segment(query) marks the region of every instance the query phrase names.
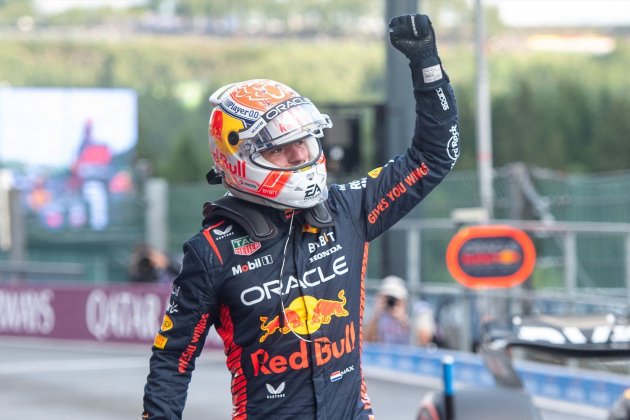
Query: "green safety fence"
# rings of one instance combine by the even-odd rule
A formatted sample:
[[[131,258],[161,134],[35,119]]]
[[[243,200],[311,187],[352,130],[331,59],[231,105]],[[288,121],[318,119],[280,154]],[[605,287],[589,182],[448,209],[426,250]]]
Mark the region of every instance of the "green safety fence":
[[[538,168],[527,168],[527,184],[516,178],[510,167],[495,170],[494,186],[495,219],[514,219],[514,215],[520,215],[522,219],[538,219],[543,212],[559,221],[605,222],[630,223],[630,172],[607,174],[565,174]],[[49,231],[42,229],[32,216],[27,217],[27,259],[31,261],[77,263],[85,265],[84,279],[91,282],[106,281],[126,281],[130,254],[135,246],[144,242],[146,232],[145,220],[146,204],[143,198],[139,195],[112,200],[110,224],[104,231],[78,230]],[[578,287],[624,287],[624,238],[620,236],[591,234],[577,235],[578,265]],[[151,229],[166,229],[168,244],[167,252],[176,258],[181,257],[182,243],[197,232],[201,226],[203,202],[223,196],[225,190],[220,186],[209,186],[203,183],[168,185],[168,226],[152,226]],[[479,188],[476,173],[468,171],[455,171],[448,176],[408,218],[449,218],[453,209],[480,207]],[[453,282],[443,265],[445,248],[454,232],[450,230],[430,230],[422,235],[422,267],[432,267],[432,276],[440,282]],[[562,246],[557,237],[534,237],[540,261],[540,277],[552,279],[560,278],[559,262],[562,258]],[[371,246],[368,277],[380,278],[382,244],[378,238]],[[8,260],[8,252],[2,252],[0,260]]]

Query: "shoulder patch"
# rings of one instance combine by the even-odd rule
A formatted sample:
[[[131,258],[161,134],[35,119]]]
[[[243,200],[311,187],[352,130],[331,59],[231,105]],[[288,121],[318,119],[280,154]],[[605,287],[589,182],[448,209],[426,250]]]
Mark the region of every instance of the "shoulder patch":
[[[232,248],[235,254],[240,255],[247,256],[253,254],[261,248],[261,243],[253,240],[250,236],[245,236],[238,238],[231,240]]]
[[[372,178],[377,178],[382,170],[382,167],[378,167],[368,172],[368,175]]]
[[[222,266],[223,264],[223,259],[219,250],[211,233],[211,231],[217,228],[225,223],[225,221],[222,221],[209,227],[203,230],[203,234],[206,239],[213,250],[218,259]]]
[[[229,237],[234,236],[235,232],[234,231],[234,225],[224,221],[223,223],[216,227],[211,229],[211,233],[213,234],[215,240],[221,240]]]

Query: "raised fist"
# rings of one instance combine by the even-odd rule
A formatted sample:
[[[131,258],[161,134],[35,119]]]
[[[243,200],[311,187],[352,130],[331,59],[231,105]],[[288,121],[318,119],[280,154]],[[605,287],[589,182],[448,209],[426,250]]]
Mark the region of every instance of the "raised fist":
[[[431,22],[428,16],[420,14],[406,15],[393,17],[389,24],[389,35],[392,46],[402,52],[410,61],[410,65],[414,79],[414,87],[420,89],[432,86],[448,79],[441,66],[441,62],[438,55],[436,44],[435,35]]]

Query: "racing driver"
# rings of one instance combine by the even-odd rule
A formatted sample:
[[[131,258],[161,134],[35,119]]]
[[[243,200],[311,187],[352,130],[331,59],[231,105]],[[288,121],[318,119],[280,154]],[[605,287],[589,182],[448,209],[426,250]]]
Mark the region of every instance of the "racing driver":
[[[161,327],[155,338],[147,383],[144,390],[144,419],[180,419],[184,408],[189,381],[209,329],[213,324],[223,341],[227,367],[231,374],[232,419],[287,419],[374,419],[360,364],[368,243],[399,221],[431,191],[451,170],[459,154],[458,115],[453,91],[438,55],[434,31],[428,16],[417,14],[391,18],[389,33],[391,44],[409,59],[417,119],[410,147],[400,156],[369,172],[366,177],[345,184],[327,186],[325,162],[320,142],[324,129],[333,126],[328,116],[320,113],[312,101],[279,82],[258,79],[227,85],[211,95],[212,108],[209,125],[209,143],[215,167],[207,176],[210,183],[221,182],[229,192],[224,198],[205,204],[202,230],[185,243],[182,270],[176,278]]]

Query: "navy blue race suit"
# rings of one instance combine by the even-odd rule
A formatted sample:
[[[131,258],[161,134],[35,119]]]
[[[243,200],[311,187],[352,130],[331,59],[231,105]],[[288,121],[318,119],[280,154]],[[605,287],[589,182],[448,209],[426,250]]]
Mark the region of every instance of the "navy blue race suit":
[[[180,419],[191,375],[209,329],[213,324],[224,342],[227,366],[232,376],[233,419],[374,419],[360,365],[368,244],[402,218],[428,194],[450,171],[459,153],[458,115],[453,91],[447,79],[442,83],[425,90],[415,90],[417,121],[411,147],[404,154],[369,172],[366,177],[346,184],[330,186],[327,206],[334,220],[333,226],[318,228],[306,224],[297,213],[289,239],[290,214],[273,208],[253,205],[278,228],[278,235],[266,241],[254,241],[240,225],[225,217],[208,217],[201,231],[184,244],[183,269],[175,280],[162,328],[156,337],[144,399],[144,419]],[[279,279],[284,260],[282,284]]]

